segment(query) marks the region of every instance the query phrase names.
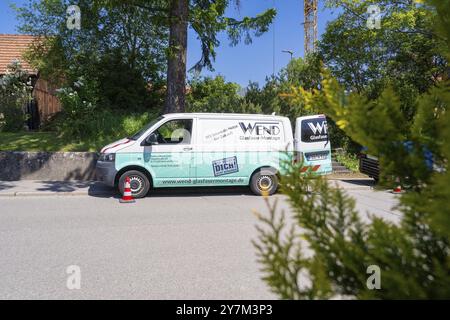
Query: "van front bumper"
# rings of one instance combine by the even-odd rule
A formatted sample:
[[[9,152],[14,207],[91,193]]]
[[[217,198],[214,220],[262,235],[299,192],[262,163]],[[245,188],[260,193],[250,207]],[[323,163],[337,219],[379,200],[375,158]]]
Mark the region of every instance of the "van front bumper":
[[[115,186],[115,179],[117,172],[117,171],[115,167],[115,163],[112,161],[97,161],[96,168],[96,180],[113,187]]]

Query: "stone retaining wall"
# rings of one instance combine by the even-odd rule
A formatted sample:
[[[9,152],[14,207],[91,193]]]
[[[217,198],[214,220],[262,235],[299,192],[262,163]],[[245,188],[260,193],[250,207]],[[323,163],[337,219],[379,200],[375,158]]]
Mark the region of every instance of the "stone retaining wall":
[[[95,180],[95,165],[98,157],[96,153],[92,152],[14,152],[0,151],[0,180],[5,181],[30,180],[45,180],[56,181],[79,180]]]

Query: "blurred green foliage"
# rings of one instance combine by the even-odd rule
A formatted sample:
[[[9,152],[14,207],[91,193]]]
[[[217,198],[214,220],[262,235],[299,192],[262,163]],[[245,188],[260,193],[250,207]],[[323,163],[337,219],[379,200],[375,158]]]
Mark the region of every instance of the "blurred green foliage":
[[[369,299],[450,299],[450,184],[449,158],[450,154],[450,116],[448,109],[450,102],[450,82],[445,78],[417,97],[417,110],[410,119],[404,112],[401,96],[394,84],[384,88],[377,99],[372,99],[364,93],[355,91],[350,92],[326,71],[319,90],[301,91],[297,98],[307,105],[322,110],[355,141],[369,148],[368,152],[379,155],[384,183],[393,187],[399,183],[408,188],[400,197],[397,209],[401,214],[400,222],[389,222],[377,217],[364,219],[364,215],[355,209],[355,201],[338,188],[334,188],[325,179],[301,175],[298,165],[287,164],[287,173],[282,180],[282,190],[288,196],[293,212],[289,219],[268,201],[270,216],[259,216],[261,223],[258,227],[259,235],[255,243],[266,282],[281,298],[292,299],[346,298]],[[432,19],[435,35],[446,42],[444,56],[448,57],[450,52],[450,39],[447,34],[450,29],[450,0],[440,2],[431,0],[425,3],[424,9]],[[367,284],[371,273],[366,270],[371,264],[380,268],[381,289],[371,289]],[[432,154],[432,166],[429,160],[428,154]]]

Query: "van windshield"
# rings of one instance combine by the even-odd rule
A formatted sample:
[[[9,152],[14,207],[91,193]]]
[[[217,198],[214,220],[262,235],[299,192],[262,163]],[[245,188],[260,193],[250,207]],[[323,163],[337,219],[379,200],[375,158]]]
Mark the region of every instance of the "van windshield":
[[[130,137],[128,137],[128,139],[133,140],[137,140],[151,127],[164,118],[163,116],[160,116],[149,123],[132,136]]]

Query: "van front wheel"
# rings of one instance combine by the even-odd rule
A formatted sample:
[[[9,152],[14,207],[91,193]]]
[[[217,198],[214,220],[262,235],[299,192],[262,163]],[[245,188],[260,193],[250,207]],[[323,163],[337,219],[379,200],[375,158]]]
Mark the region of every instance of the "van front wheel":
[[[275,193],[278,187],[278,177],[274,174],[260,171],[253,174],[250,183],[250,187],[253,193],[257,195],[271,195]]]
[[[125,171],[120,177],[118,187],[121,194],[123,195],[124,191],[124,185],[126,177],[130,177],[130,185],[132,196],[135,198],[142,198],[146,196],[150,188],[150,184],[149,180],[145,174],[139,171],[135,170]]]

